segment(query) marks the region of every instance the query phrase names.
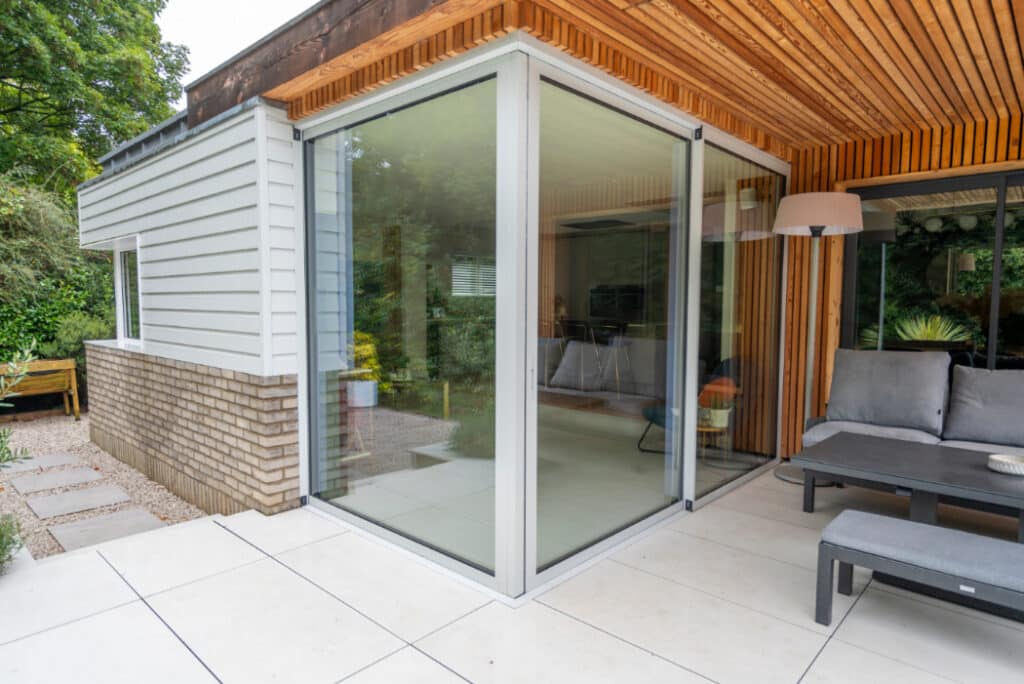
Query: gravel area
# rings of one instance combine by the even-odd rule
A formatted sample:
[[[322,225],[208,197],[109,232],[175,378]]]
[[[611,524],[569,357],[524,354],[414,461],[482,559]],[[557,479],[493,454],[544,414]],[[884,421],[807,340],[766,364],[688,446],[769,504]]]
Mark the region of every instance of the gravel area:
[[[204,516],[204,512],[174,495],[163,486],[151,481],[138,471],[114,458],[89,441],[88,415],[83,415],[79,422],[64,416],[47,417],[25,422],[0,423],[0,428],[12,428],[11,446],[28,448],[31,457],[58,452],[71,454],[80,460],[80,464],[61,466],[53,470],[62,470],[85,466],[91,467],[103,475],[103,479],[88,483],[32,493],[30,497],[53,494],[105,484],[112,484],[120,487],[131,497],[131,501],[40,521],[25,502],[26,497],[20,495],[9,481],[25,473],[12,473],[0,468],[0,514],[14,513],[20,522],[23,541],[33,556],[39,558],[61,553],[61,547],[47,530],[49,526],[89,518],[132,507],[143,507],[169,525]]]

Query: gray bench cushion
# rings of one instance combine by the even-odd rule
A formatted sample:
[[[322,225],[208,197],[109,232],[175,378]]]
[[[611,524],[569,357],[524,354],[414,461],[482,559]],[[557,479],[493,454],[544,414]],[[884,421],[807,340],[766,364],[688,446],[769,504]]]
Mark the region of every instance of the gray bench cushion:
[[[1002,454],[1024,456],[1024,447],[983,442],[966,441],[956,440],[947,440],[940,442],[941,446],[979,451],[989,454]]]
[[[904,428],[883,426],[847,421],[830,421],[816,425],[805,432],[803,438],[803,448],[808,448],[840,432],[846,432],[858,434],[866,434],[875,436],[929,444],[937,444],[940,440],[935,435],[919,430]]]
[[[823,530],[822,541],[838,546],[857,550],[934,571],[1024,593],[1024,545],[950,529],[857,511],[845,510]]]
[[[1000,370],[996,371],[958,366],[954,368],[948,418],[943,435],[943,439],[993,443],[1024,446],[1024,370]]]
[[[836,353],[827,416],[830,421],[839,420],[921,430],[938,436],[942,433],[944,413],[947,401],[949,356],[946,352],[916,352],[866,351],[838,349]]]

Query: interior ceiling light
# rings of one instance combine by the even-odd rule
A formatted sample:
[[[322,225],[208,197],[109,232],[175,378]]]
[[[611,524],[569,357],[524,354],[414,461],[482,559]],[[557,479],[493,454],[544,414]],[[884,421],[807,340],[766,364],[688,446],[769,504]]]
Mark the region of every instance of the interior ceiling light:
[[[925,220],[924,225],[925,230],[931,233],[937,233],[941,231],[943,227],[943,221],[941,217],[933,216]]]
[[[976,228],[978,223],[978,216],[971,214],[962,214],[957,219],[959,227],[965,231],[970,231]]]

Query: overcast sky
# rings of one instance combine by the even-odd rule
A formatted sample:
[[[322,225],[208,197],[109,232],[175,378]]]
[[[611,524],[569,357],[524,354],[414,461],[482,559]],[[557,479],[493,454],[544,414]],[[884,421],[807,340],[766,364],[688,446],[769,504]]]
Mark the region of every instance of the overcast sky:
[[[186,45],[189,49],[190,70],[183,79],[183,85],[187,85],[317,2],[319,0],[170,0],[158,20],[165,41]],[[176,105],[179,111],[186,106],[184,95]]]

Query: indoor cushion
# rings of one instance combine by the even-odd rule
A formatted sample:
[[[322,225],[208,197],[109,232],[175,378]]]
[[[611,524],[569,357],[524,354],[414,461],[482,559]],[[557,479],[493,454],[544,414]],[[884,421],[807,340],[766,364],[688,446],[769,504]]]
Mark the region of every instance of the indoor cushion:
[[[538,337],[538,343],[537,364],[540,377],[538,382],[542,385],[548,385],[552,377],[556,371],[561,361],[563,354],[562,350],[563,340],[556,338],[552,338]]]
[[[886,438],[929,444],[937,444],[940,440],[934,435],[924,431],[914,429],[886,426],[881,426],[865,423],[846,421],[830,421],[816,425],[805,432],[803,436],[803,448],[807,448],[841,432],[864,434]]]
[[[964,449],[983,452],[987,454],[1004,454],[1009,455],[1024,456],[1024,447],[993,443],[953,440],[939,442],[940,446]]]
[[[921,430],[937,436],[941,434],[948,392],[948,377],[949,357],[946,352],[918,352],[868,351],[837,349],[835,355],[835,362],[827,413],[828,421],[848,421]]]
[[[954,371],[948,418],[943,435],[944,439],[1004,444],[1024,446],[1024,370],[990,370],[955,366]]]
[[[602,383],[602,372],[609,360],[612,352],[610,347],[583,342],[573,340],[569,342],[565,349],[557,369],[549,382],[551,386],[584,391],[596,391],[601,389]]]
[[[665,399],[667,376],[666,371],[665,340],[650,338],[617,337],[613,341],[608,353],[608,361],[602,370],[602,389],[606,391]]]

